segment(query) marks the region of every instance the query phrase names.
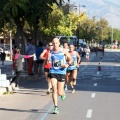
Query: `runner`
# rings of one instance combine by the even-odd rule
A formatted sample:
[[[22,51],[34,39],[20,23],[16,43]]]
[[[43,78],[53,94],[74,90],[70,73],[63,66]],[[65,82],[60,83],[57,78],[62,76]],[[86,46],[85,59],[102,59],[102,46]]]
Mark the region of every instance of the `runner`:
[[[75,91],[74,85],[76,85],[77,69],[77,66],[78,68],[81,60],[81,59],[78,52],[74,51],[75,48],[74,45],[70,45],[70,52],[69,52],[72,57],[74,61],[67,69],[67,77],[66,81],[67,79],[66,87],[69,80],[70,82],[70,84],[72,89],[72,93],[76,92]]]
[[[60,46],[60,42],[58,38],[54,38],[53,41],[53,51],[50,52],[52,53],[49,53],[48,61],[49,59],[52,63],[52,67],[50,68],[50,72],[49,77],[50,75],[53,91],[52,96],[54,104],[54,112],[52,113],[57,114],[59,113],[59,110],[57,104],[57,95],[61,96],[62,101],[63,100],[67,97],[66,96],[64,92],[64,85],[65,79],[66,69],[73,61],[73,60],[69,53],[63,48],[59,47]],[[67,56],[69,62],[67,64],[66,61],[65,56]]]
[[[97,57],[98,48],[97,45],[95,48],[95,53]]]
[[[102,48],[102,56],[104,56],[104,45]]]
[[[63,48],[64,46],[64,50],[65,48],[68,52],[69,51],[69,47],[67,42],[65,42]]]
[[[65,48],[69,53],[69,47],[67,42],[65,42],[63,46],[64,46],[64,50]],[[67,84],[65,84],[64,89],[67,90]],[[65,83],[67,83],[67,75],[65,78]],[[67,57],[66,58],[67,60]]]
[[[89,58],[90,50],[88,45],[85,51],[86,55],[86,62],[88,62]]]
[[[47,82],[48,82],[48,87],[47,94],[50,94],[50,89],[52,88],[50,78],[48,77],[50,66],[51,68],[51,63],[48,63],[47,60],[48,54],[53,48],[52,42],[49,42],[48,47],[48,48],[43,51],[40,56],[41,57],[39,58],[44,60],[44,70]]]

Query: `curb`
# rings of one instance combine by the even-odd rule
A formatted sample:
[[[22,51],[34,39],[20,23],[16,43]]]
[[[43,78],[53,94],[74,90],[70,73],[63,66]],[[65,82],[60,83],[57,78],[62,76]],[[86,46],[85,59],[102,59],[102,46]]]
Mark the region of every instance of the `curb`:
[[[12,92],[15,86],[15,83],[12,83],[12,85],[10,85],[7,87],[0,87],[0,96],[4,96],[2,95],[6,92]],[[31,76],[25,75],[21,75],[20,79],[26,79],[27,78],[29,80],[38,79],[38,77],[36,76]],[[16,76],[14,75],[7,75],[7,78],[10,79],[10,78]],[[44,74],[43,77],[40,78],[46,77],[45,76]]]

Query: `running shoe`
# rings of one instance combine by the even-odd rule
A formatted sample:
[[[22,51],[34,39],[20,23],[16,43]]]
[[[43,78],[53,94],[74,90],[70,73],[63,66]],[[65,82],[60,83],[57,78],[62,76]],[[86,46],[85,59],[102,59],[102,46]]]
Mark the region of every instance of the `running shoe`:
[[[53,113],[54,114],[58,114],[59,112],[59,111],[58,107],[55,107]]]
[[[20,90],[19,87],[16,87],[12,90],[16,91]]]
[[[65,85],[64,90],[67,91],[68,90],[67,85]]]
[[[66,96],[67,95],[62,95],[61,98],[63,100],[65,100]]]
[[[75,89],[73,87],[72,92],[73,93],[75,93]]]
[[[76,85],[76,80],[73,80],[73,85]]]

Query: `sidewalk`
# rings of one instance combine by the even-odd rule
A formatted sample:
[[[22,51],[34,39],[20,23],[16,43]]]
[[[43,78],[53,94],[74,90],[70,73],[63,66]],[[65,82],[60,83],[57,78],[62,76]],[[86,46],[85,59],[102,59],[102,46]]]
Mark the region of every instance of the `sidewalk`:
[[[6,74],[7,76],[7,80],[9,80],[15,76],[15,75],[12,74],[12,61],[8,59],[4,62],[4,64],[3,66],[0,60],[0,64],[1,74]],[[34,78],[34,80],[38,79],[38,80],[44,77],[44,73],[42,73],[43,75],[43,77],[40,77],[36,75],[33,76],[29,76],[27,72],[28,71],[22,71],[22,73],[20,79],[23,80],[33,80]],[[14,87],[14,85],[12,86],[4,87],[0,87],[0,96],[4,94],[6,92],[11,92],[13,87]]]
[[[105,51],[114,52],[120,52],[120,49],[111,49],[113,50],[106,48],[105,47]]]

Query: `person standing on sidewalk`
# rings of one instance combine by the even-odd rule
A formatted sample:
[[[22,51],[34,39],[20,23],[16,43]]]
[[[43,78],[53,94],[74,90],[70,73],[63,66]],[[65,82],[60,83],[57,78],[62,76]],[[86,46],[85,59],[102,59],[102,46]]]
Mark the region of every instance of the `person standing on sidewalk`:
[[[30,38],[29,42],[30,42],[27,47],[26,50],[26,54],[28,55],[32,55],[36,53],[34,44],[34,40],[31,40]],[[32,70],[34,63],[34,57],[30,57],[29,59],[28,57],[28,75],[34,75],[33,71]]]
[[[70,51],[69,52],[72,57],[74,61],[67,69],[66,82],[65,86],[65,90],[66,90],[68,82],[69,80],[70,82],[70,84],[72,89],[72,93],[76,92],[75,91],[74,85],[76,85],[77,71],[77,67],[78,69],[81,60],[80,56],[78,52],[74,51],[75,48],[74,45],[70,45]]]
[[[59,113],[59,111],[57,103],[57,99],[58,95],[62,97],[61,98],[63,101],[66,97],[65,93],[64,92],[64,85],[66,72],[66,68],[73,62],[73,60],[71,56],[68,52],[68,51],[63,48],[60,47],[60,42],[58,38],[54,38],[52,44],[53,42],[53,49],[48,55],[48,62],[49,60],[52,64],[52,67],[51,65],[49,76],[51,80],[52,88],[53,89],[52,96],[54,104],[54,112],[52,113],[57,114]],[[69,62],[67,64],[66,61],[65,56],[66,56]]]
[[[15,56],[17,48],[18,49],[16,45],[15,44],[12,52],[12,72],[13,76],[15,72],[14,70],[15,66],[14,65],[14,58]]]
[[[39,43],[39,44],[36,48],[36,56],[37,60],[34,62],[36,62],[35,65],[35,70],[36,76],[37,74],[40,78],[42,75],[42,70],[43,62],[44,62],[40,57],[40,56],[43,51],[43,44],[40,40]]]
[[[10,82],[10,86],[15,80],[15,86],[14,90],[19,90],[18,84],[20,76],[21,76],[22,69],[23,67],[22,62],[22,58],[29,58],[34,56],[32,55],[22,55],[20,54],[20,50],[18,49],[16,49],[16,53],[14,59],[14,63],[16,75],[13,79],[12,77],[12,80]]]
[[[49,42],[48,47],[49,48],[47,48],[41,53],[40,58],[41,59],[45,60],[44,61],[44,70],[47,82],[48,82],[48,87],[47,94],[50,94],[50,90],[52,86],[51,87],[51,82],[49,76],[48,76],[51,65],[51,63],[47,61],[48,55],[48,54],[53,48],[52,42]]]
[[[1,57],[2,65],[4,65],[4,62],[6,58],[6,54],[4,49],[2,53],[1,52]]]

